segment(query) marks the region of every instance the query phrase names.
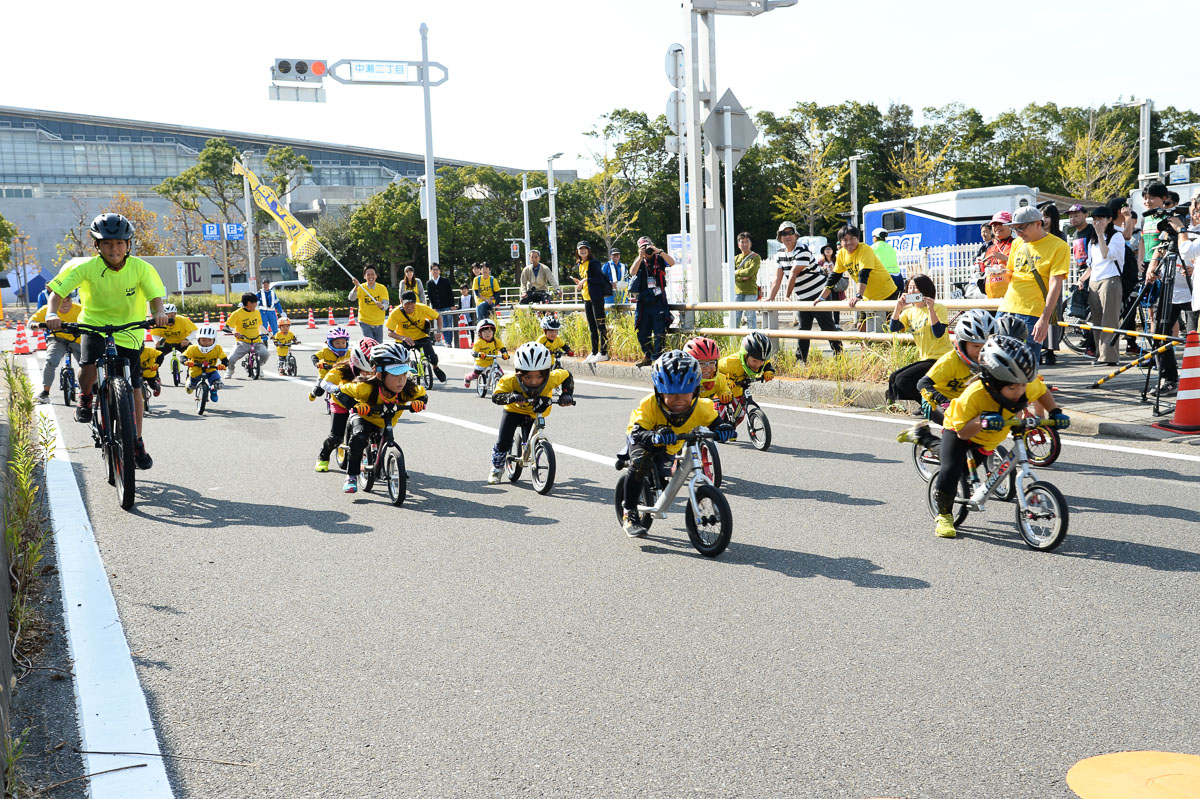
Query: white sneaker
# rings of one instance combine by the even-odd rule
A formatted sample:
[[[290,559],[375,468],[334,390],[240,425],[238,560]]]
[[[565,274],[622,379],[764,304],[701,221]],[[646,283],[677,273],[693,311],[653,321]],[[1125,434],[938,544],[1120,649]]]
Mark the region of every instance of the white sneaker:
[[[588,364],[595,363],[597,354],[595,352],[584,358],[584,363]]]
[[[494,467],[490,471],[487,483],[490,485],[495,485],[501,482],[502,469]]]
[[[593,363],[606,361],[610,361],[610,356],[606,353],[600,353],[595,356]]]

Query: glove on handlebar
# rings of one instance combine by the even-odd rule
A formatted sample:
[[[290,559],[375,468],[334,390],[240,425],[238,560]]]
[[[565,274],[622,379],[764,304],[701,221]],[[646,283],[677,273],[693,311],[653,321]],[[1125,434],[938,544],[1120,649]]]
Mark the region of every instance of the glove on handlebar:
[[[985,412],[979,415],[982,425],[982,429],[987,430],[1001,430],[1005,429],[1005,421],[1001,413],[996,412]]]

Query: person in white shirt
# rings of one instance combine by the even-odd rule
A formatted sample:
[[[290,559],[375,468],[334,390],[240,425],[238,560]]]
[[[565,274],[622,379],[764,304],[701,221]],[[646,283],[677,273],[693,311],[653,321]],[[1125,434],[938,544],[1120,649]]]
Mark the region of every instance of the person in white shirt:
[[[1101,205],[1092,211],[1092,226],[1085,229],[1084,237],[1086,242],[1087,268],[1080,276],[1080,284],[1087,283],[1091,323],[1103,327],[1115,328],[1118,324],[1122,303],[1121,268],[1124,262],[1125,240],[1121,231],[1114,226],[1112,211],[1107,205]],[[1115,336],[1101,333],[1097,337],[1097,358],[1094,365],[1116,366],[1119,354]]]
[[[1168,217],[1167,221],[1175,232],[1180,257],[1175,260],[1175,271],[1170,310],[1160,330],[1168,335],[1184,336],[1197,330],[1200,304],[1196,302],[1195,267],[1200,258],[1200,197],[1192,199],[1190,206],[1190,227],[1185,227],[1183,220],[1174,216]],[[1162,392],[1167,393],[1177,391],[1179,376],[1174,348],[1169,348],[1158,356],[1158,364],[1163,383]],[[1147,282],[1157,279],[1159,271],[1167,261],[1169,246],[1165,243],[1159,245],[1148,267],[1146,277]]]

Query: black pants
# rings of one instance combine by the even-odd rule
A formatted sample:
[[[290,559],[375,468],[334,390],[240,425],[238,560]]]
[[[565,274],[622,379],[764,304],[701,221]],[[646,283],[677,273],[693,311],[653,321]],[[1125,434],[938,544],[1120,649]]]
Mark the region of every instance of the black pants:
[[[606,311],[604,298],[594,296],[585,303],[585,314],[589,328],[591,339],[591,349],[593,353],[608,354],[608,343],[606,321]]]
[[[820,330],[828,332],[837,331],[838,327],[835,323],[833,312],[801,311],[798,315],[798,329],[807,331],[812,329],[812,323],[816,322]],[[801,360],[807,360],[810,350],[811,340],[802,338],[798,340],[797,350]],[[837,340],[831,340],[831,347],[835,355],[842,352],[843,346],[842,342]]]
[[[1176,322],[1181,322],[1180,336],[1186,337],[1187,333],[1197,330],[1197,314],[1191,311],[1190,303],[1172,304],[1166,320],[1158,329],[1162,333],[1170,336]],[[1174,347],[1171,347],[1156,356],[1158,366],[1162,380],[1178,381],[1178,368]],[[1154,342],[1155,346],[1166,342]]]
[[[324,441],[320,450],[318,460],[328,460],[331,454],[336,447],[341,444],[344,438],[347,424],[349,417],[349,413],[333,413],[331,420],[331,427],[329,436]]]
[[[952,513],[954,499],[966,465],[966,458],[972,442],[960,439],[955,431],[945,429],[942,434],[940,453],[940,462],[935,495],[939,513]]]
[[[80,338],[81,353],[79,362],[81,366],[98,363],[105,353],[106,346],[105,337],[95,333],[83,332]],[[122,359],[128,362],[131,388],[140,389],[142,382],[142,371],[140,363],[141,348],[135,349],[116,346],[118,363],[114,364],[113,376],[119,374],[120,365],[118,361]],[[101,377],[97,373],[97,383]]]
[[[501,415],[498,438],[493,450],[492,459],[493,467],[498,468],[503,467],[507,455],[511,450],[517,429],[520,428],[525,436],[529,435],[534,418],[525,414],[511,413],[506,410]]]
[[[652,469],[658,469],[661,474],[668,468],[671,460],[664,447],[656,446],[647,446],[630,441],[627,446],[628,465],[624,490],[623,505],[625,510],[632,513],[636,512],[647,480],[652,479],[653,474]]]
[[[380,428],[354,414],[349,423],[350,434],[349,443],[349,455],[346,468],[348,477],[357,477],[361,472],[363,454],[366,449],[370,435],[379,433]],[[374,464],[367,464],[368,468],[372,468]]]
[[[895,371],[889,377],[887,393],[887,399],[892,402],[903,400],[911,400],[920,402],[922,398],[917,387],[918,383],[935,363],[936,359],[919,361]]]
[[[652,358],[656,358],[662,353],[669,316],[669,308],[665,302],[648,304],[643,308],[639,302],[636,321],[636,333],[639,344],[644,354]]]
[[[439,363],[438,358],[433,345],[433,339],[428,336],[414,341],[413,348],[420,349],[424,355],[432,365],[436,367]]]

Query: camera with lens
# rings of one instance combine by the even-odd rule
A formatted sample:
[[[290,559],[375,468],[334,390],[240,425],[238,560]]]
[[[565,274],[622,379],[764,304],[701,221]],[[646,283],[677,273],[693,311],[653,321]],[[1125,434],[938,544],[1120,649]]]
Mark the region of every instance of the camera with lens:
[[[1161,220],[1157,224],[1157,229],[1160,233],[1164,233],[1173,236],[1176,232],[1175,228],[1169,223],[1172,217],[1178,219],[1182,222],[1182,229],[1186,231],[1189,227],[1190,217],[1188,207],[1180,206],[1172,210],[1169,215]]]

